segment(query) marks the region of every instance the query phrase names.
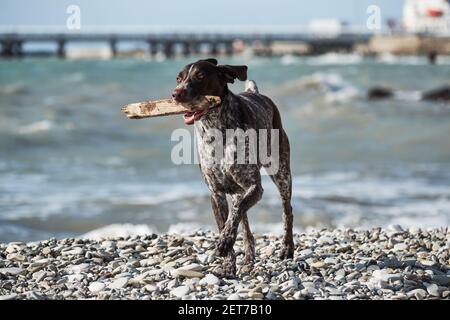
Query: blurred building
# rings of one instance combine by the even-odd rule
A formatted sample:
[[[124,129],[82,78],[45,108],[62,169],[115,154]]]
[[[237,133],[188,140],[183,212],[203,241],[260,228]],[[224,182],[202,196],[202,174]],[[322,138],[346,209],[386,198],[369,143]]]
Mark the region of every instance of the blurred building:
[[[345,24],[341,21],[337,19],[313,19],[309,24],[309,29],[311,33],[315,36],[323,36],[334,37],[339,35],[342,31],[345,26]]]
[[[403,14],[403,24],[406,31],[412,33],[450,34],[450,4],[449,0],[406,0],[404,5]]]

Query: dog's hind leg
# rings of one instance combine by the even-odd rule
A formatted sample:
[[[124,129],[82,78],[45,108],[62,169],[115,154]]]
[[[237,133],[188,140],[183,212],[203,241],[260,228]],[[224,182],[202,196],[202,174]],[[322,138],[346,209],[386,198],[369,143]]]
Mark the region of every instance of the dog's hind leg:
[[[251,231],[249,224],[247,212],[242,218],[241,222],[243,227],[243,235],[245,250],[245,264],[248,265],[253,265],[255,257],[255,240]]]
[[[280,142],[279,167],[276,173],[270,175],[279,192],[283,208],[283,222],[284,234],[280,258],[285,259],[293,258],[294,251],[293,232],[293,216],[291,204],[292,188],[292,180],[290,166],[290,148],[288,138],[283,129],[281,129],[280,138]]]
[[[211,201],[213,212],[218,228],[219,232],[221,232],[224,227],[228,217],[228,210],[229,212],[228,205],[226,196],[224,193],[214,192],[211,196]]]

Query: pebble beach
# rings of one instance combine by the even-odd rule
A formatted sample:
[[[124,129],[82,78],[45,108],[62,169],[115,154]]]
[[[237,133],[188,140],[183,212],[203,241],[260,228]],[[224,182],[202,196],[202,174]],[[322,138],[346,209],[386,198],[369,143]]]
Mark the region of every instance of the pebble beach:
[[[403,229],[399,226],[391,226],[385,229],[355,230],[350,229],[318,230],[296,234],[294,239],[296,247],[294,259],[281,261],[278,257],[281,246],[280,237],[269,235],[256,235],[256,261],[254,269],[250,272],[239,271],[236,279],[224,279],[215,275],[220,271],[222,259],[216,256],[214,250],[217,233],[198,230],[188,234],[170,234],[139,236],[124,238],[108,238],[96,240],[73,238],[25,243],[15,242],[0,244],[0,300],[29,299],[173,299],[193,300],[214,299],[242,300],[253,299],[281,300],[286,299],[307,300],[311,299],[376,300],[382,299],[405,300],[450,299],[450,231],[446,229]],[[239,236],[236,245],[238,269],[242,266],[242,240]]]

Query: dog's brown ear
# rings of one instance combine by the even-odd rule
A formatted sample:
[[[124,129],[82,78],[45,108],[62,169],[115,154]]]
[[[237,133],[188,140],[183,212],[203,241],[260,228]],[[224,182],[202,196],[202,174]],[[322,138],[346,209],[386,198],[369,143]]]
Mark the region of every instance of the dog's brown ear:
[[[204,59],[200,61],[205,61],[213,64],[217,66],[218,65],[218,61],[216,59],[212,58],[207,58],[209,59]]]
[[[234,83],[234,79],[240,79],[238,80],[243,81],[247,80],[247,73],[248,67],[246,66],[242,66],[222,65],[217,66],[217,67],[225,78],[227,82],[232,83]]]

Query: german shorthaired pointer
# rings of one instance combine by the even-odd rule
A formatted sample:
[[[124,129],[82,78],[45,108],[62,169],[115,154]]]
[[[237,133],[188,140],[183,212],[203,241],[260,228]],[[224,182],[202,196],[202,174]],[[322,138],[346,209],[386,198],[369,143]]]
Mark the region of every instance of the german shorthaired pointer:
[[[288,137],[283,129],[279,112],[276,106],[268,97],[261,95],[253,81],[247,81],[245,92],[236,95],[229,90],[227,85],[237,79],[243,81],[247,80],[247,66],[219,65],[216,59],[206,59],[187,65],[177,76],[177,85],[172,95],[176,102],[191,102],[200,96],[209,95],[221,97],[223,103],[217,108],[206,110],[194,110],[184,115],[184,122],[188,125],[195,124],[195,133],[197,138],[200,167],[203,177],[211,193],[211,204],[220,234],[217,246],[217,254],[224,257],[223,276],[232,277],[236,275],[236,259],[233,247],[237,236],[239,223],[242,223],[245,249],[244,268],[240,271],[251,271],[255,256],[255,242],[249,226],[247,211],[261,199],[263,192],[260,169],[268,166],[258,159],[256,163],[232,164],[222,161],[211,164],[212,150],[212,138],[207,134],[208,130],[218,130],[225,138],[227,129],[244,130],[254,129],[257,133],[259,142],[260,129],[267,129],[269,142],[271,129],[278,129],[279,148],[278,170],[272,173],[268,172],[280,193],[283,209],[284,234],[281,252],[281,259],[292,258],[294,253],[293,232],[293,217],[291,203],[292,187],[290,165],[290,147]],[[235,154],[236,148],[223,139],[223,152]],[[232,208],[229,212],[227,195],[231,196]]]

